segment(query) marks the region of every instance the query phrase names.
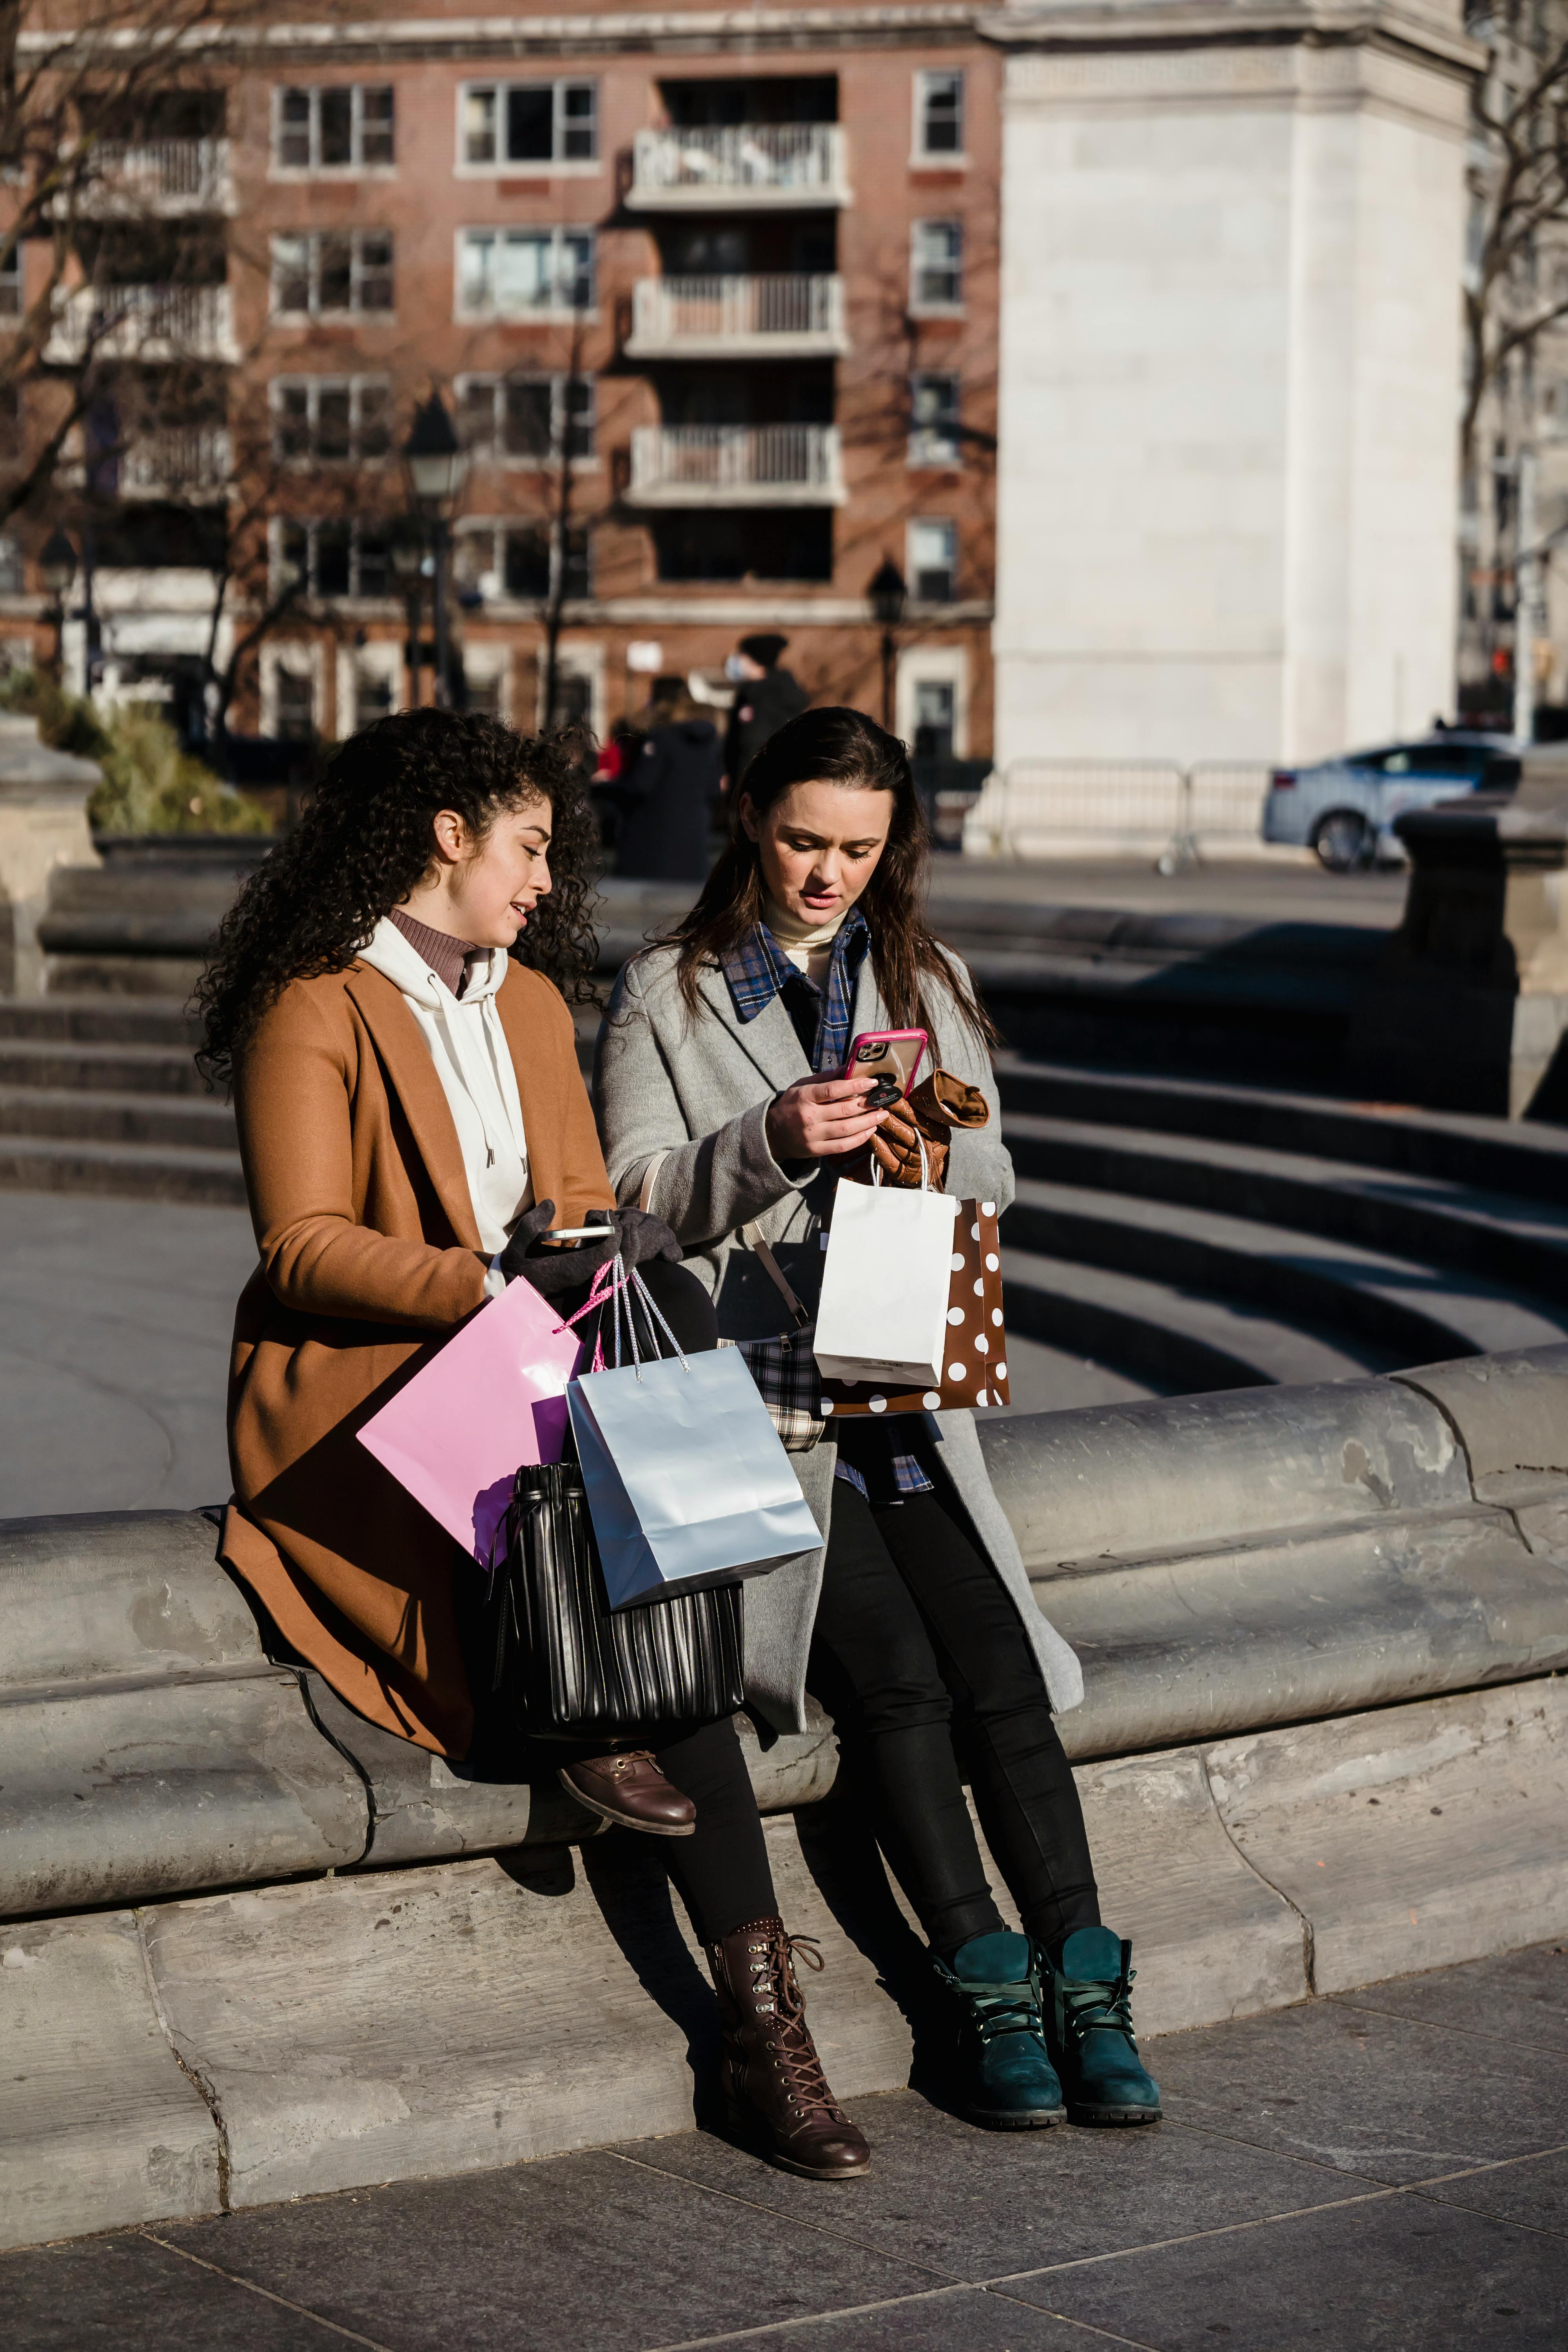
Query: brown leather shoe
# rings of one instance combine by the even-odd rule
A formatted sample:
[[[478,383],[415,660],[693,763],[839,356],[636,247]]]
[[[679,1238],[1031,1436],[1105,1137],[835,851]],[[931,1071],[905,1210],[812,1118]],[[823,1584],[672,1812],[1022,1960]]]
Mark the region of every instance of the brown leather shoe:
[[[616,1825],[658,1836],[682,1837],[693,1834],[697,1818],[696,1805],[663,1776],[650,1750],[628,1750],[584,1759],[559,1769],[559,1781],[579,1803]]]
[[[822,2182],[862,2178],[870,2163],[868,2143],[834,2100],[805,2020],[804,2004],[792,1961],[796,1948],[819,1971],[824,1964],[812,1938],[789,1937],[777,1915],[745,1923],[706,1949],[720,2006],[724,2044],[721,2075],[733,2125],[751,2128],[776,2166]]]

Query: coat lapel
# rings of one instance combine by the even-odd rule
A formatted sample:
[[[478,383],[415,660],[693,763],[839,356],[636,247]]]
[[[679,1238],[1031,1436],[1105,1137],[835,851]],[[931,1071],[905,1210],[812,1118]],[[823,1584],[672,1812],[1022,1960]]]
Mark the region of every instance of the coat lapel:
[[[706,969],[698,975],[699,992],[742,1051],[775,1089],[783,1089],[812,1075],[811,1066],[781,997],[776,994],[769,1004],[748,1023],[740,1022],[723,972]]]
[[[371,1034],[389,1080],[399,1099],[424,1166],[460,1245],[477,1250],[481,1246],[457,1131],[429,1048],[395,984],[366,965],[353,967],[345,984]]]

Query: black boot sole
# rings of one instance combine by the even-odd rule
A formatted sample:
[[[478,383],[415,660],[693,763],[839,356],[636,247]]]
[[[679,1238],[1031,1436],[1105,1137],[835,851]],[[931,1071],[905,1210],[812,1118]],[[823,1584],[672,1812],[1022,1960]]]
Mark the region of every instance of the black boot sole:
[[[1068,2121],[1068,2111],[1065,2106],[1049,2110],[1026,2111],[1023,2113],[989,2111],[968,2105],[958,2108],[964,2119],[988,2129],[1007,2130],[1032,2130],[1051,2127]]]
[[[1162,2110],[1144,2107],[1109,2107],[1069,2105],[1066,2112],[1068,2120],[1076,2126],[1089,2127],[1124,2127],[1155,2124],[1162,2120]]]

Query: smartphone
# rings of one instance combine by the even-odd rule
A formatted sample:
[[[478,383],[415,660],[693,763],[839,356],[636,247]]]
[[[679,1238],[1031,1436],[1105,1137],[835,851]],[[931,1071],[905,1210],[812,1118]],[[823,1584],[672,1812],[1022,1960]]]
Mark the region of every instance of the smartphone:
[[[928,1034],[922,1029],[862,1033],[854,1039],[843,1076],[872,1075],[876,1082],[866,1100],[867,1109],[883,1110],[909,1094],[929,1046]]]
[[[541,1238],[547,1243],[558,1245],[571,1244],[581,1244],[589,1240],[602,1240],[607,1237],[611,1229],[604,1224],[572,1228],[551,1229]]]

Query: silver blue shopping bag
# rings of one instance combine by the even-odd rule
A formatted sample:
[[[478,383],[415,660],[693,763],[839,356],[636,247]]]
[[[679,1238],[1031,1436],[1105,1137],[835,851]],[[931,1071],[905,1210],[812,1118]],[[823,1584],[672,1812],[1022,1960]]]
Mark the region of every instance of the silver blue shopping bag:
[[[568,1385],[568,1405],[610,1607],[615,1610],[666,1593],[759,1575],[821,1545],[822,1536],[743,1359],[733,1349],[639,1359],[634,1347],[633,1360],[576,1378]],[[634,1272],[626,1286],[628,1323],[637,1292],[646,1311],[658,1315]],[[616,1351],[620,1354],[618,1297]]]

